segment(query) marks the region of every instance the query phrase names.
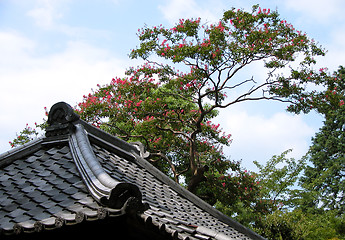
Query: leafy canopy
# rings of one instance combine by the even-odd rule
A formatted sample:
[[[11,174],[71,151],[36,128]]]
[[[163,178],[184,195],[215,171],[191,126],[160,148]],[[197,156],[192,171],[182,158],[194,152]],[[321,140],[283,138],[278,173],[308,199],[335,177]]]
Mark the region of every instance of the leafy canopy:
[[[316,81],[310,78],[306,79],[302,78],[303,73],[310,71],[310,66],[316,62],[313,56],[324,55],[324,50],[300,31],[296,30],[293,26],[280,18],[277,12],[259,8],[256,4],[250,12],[233,9],[225,12],[223,17],[218,23],[209,25],[202,25],[200,19],[181,19],[173,28],[155,27],[145,27],[138,32],[140,43],[139,47],[130,54],[130,58],[143,58],[149,65],[159,69],[159,81],[174,84],[176,93],[181,97],[190,95],[201,110],[206,103],[210,103],[208,110],[216,108],[224,108],[239,102],[249,100],[269,99],[296,102],[293,96],[306,92],[305,83]],[[243,79],[234,77],[238,72],[254,62],[265,60],[265,67],[270,71],[265,81],[256,82],[253,78],[249,79]],[[274,71],[285,67],[291,62],[295,61],[298,56],[301,60],[297,69],[291,69],[289,76],[273,75]],[[149,69],[145,68],[145,72]]]

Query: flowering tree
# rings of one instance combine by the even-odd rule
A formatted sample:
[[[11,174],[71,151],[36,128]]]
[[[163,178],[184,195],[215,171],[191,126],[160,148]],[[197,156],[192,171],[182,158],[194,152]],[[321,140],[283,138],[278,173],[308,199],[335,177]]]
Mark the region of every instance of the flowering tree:
[[[127,71],[128,77],[123,79],[116,78],[108,85],[100,88],[94,93],[84,97],[84,102],[79,105],[81,114],[89,121],[102,125],[106,130],[126,139],[138,139],[144,142],[151,152],[154,160],[163,159],[161,168],[173,174],[176,181],[181,174],[185,175],[189,190],[193,191],[205,178],[204,174],[210,164],[205,164],[218,158],[209,158],[209,152],[213,150],[216,157],[220,155],[220,144],[229,144],[230,136],[222,133],[218,125],[212,124],[211,119],[217,115],[216,109],[226,108],[236,103],[252,100],[270,99],[294,104],[299,103],[295,96],[310,93],[305,90],[307,81],[298,77],[298,73],[304,74],[309,71],[311,65],[315,63],[313,56],[324,55],[324,51],[305,35],[280,18],[277,12],[273,12],[253,6],[252,12],[233,9],[225,12],[223,17],[217,24],[201,25],[201,19],[181,19],[173,28],[156,27],[139,29],[140,46],[131,52],[130,58],[144,58],[145,64]],[[269,71],[266,80],[244,79],[237,78],[238,73],[252,63],[264,60]],[[291,62],[296,60],[298,55],[300,62],[296,69],[290,68],[290,73],[287,77],[282,74],[274,75],[274,72],[285,67]]]
[[[229,145],[231,141],[231,135],[223,132],[218,124],[213,124],[210,119],[218,114],[215,110],[200,123],[201,131],[194,140],[190,136],[194,131],[194,125],[200,111],[190,96],[182,98],[174,94],[174,86],[157,82],[152,76],[153,68],[146,74],[140,72],[150,66],[144,66],[135,72],[132,68],[130,77],[112,79],[111,83],[104,86],[99,86],[97,90],[84,97],[84,101],[78,104],[78,112],[83,119],[108,132],[129,141],[142,141],[150,153],[150,159],[156,166],[167,174],[172,176],[177,183],[182,175],[188,184],[192,177],[191,172],[190,159],[191,151],[198,164],[198,171],[202,171],[199,176],[203,178],[197,181],[205,180],[204,172],[211,167],[217,169],[217,172],[224,172],[230,167],[236,168],[238,164],[226,161],[222,151],[222,145]],[[196,185],[189,185],[189,190],[195,190]]]
[[[224,108],[243,101],[269,99],[284,102],[291,102],[292,106],[297,103],[296,96],[310,94],[306,90],[306,84],[310,82],[319,83],[313,79],[308,80],[299,78],[297,73],[303,74],[310,71],[311,66],[316,62],[313,56],[324,55],[324,51],[313,41],[285,21],[279,18],[279,13],[259,8],[256,4],[250,12],[233,9],[225,12],[223,18],[215,24],[207,25],[201,24],[201,19],[181,19],[173,28],[155,27],[146,27],[139,29],[138,34],[140,45],[130,53],[131,58],[142,58],[146,63],[142,66],[130,69],[127,74],[138,79],[152,78],[152,84],[156,83],[162,85],[157,92],[159,99],[168,98],[169,102],[149,99],[150,104],[164,124],[156,125],[156,129],[167,134],[176,134],[187,141],[189,169],[191,175],[187,186],[191,191],[204,179],[205,165],[200,157],[202,153],[198,147],[198,140],[202,136],[211,136],[205,133],[214,125],[206,125],[215,115],[215,110]],[[248,79],[237,78],[239,71],[245,71],[246,67],[257,61],[265,61],[265,67],[269,70],[266,80],[256,80],[252,77]],[[273,73],[285,67],[296,59],[300,60],[298,67],[294,68],[290,67],[288,76]],[[165,116],[171,110],[175,111],[174,121]],[[166,125],[167,122],[178,124],[183,128],[177,128],[172,125]],[[187,113],[189,117],[182,122],[180,117]],[[211,141],[207,145],[214,145]],[[184,104],[180,105],[182,100]]]

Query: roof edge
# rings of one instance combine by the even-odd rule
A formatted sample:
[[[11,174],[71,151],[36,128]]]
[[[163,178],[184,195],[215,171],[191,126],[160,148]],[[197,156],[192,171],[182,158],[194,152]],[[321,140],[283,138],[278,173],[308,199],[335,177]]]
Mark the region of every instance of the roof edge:
[[[35,152],[41,148],[44,138],[37,138],[21,146],[11,149],[4,153],[0,154],[0,167],[6,166],[14,161],[19,158],[22,158],[26,156]]]
[[[128,158],[134,161],[142,167],[146,169],[152,174],[164,183],[168,185],[172,188],[178,193],[194,203],[199,207],[209,213],[216,218],[232,227],[238,231],[256,240],[264,240],[264,238],[256,233],[252,230],[244,226],[228,216],[219,211],[192,193],[175,182],[143,158],[143,153],[136,146],[114,136],[109,134],[102,130],[93,126],[82,120],[78,120],[76,123],[82,124],[86,131],[87,131],[91,141],[97,144],[101,144],[101,146],[123,157]]]
[[[227,224],[238,231],[250,237],[255,240],[264,240],[266,239],[256,233],[252,230],[244,226],[230,217],[224,214],[191,192],[181,186],[175,182],[147,161],[137,154],[133,153],[135,155],[137,163],[141,166],[147,169],[152,174],[160,180],[171,187],[178,193],[194,203],[199,207],[209,213],[213,216],[217,218],[221,221]]]

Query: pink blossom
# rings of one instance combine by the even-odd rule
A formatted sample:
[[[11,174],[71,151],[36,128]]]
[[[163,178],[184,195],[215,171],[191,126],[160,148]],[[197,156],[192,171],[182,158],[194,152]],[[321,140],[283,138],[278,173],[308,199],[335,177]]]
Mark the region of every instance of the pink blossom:
[[[136,106],[139,107],[141,105],[142,101],[141,99],[137,104],[136,102]]]

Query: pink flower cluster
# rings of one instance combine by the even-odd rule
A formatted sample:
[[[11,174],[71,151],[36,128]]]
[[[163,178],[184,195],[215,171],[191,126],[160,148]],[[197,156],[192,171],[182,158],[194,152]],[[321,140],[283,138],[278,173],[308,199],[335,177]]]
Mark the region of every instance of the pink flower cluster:
[[[176,32],[179,30],[181,30],[185,28],[185,26],[184,26],[187,22],[191,24],[197,24],[197,26],[200,22],[201,18],[199,18],[195,20],[191,19],[181,19],[179,20],[179,24],[177,26],[170,29],[171,31]]]
[[[270,9],[263,9],[262,11],[260,6],[257,14],[261,14],[262,13],[267,15],[270,14]]]
[[[215,125],[215,123],[214,125],[211,121],[207,121],[206,124],[207,126],[211,127],[211,129],[218,132],[218,133],[222,130],[218,130],[218,129],[220,126],[220,124]]]

